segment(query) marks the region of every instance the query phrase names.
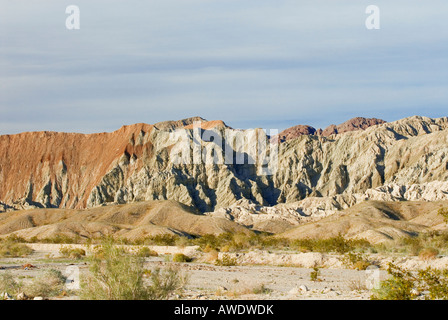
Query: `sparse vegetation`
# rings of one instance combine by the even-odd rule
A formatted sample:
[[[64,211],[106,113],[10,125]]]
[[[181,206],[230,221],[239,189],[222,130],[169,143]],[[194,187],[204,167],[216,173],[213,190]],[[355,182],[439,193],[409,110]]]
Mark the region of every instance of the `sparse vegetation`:
[[[348,281],[348,286],[350,290],[355,291],[363,291],[368,290],[367,285],[365,279],[357,278],[359,279],[355,279]]]
[[[156,251],[149,249],[151,248],[146,247],[142,247],[137,251],[137,255],[141,256],[142,257],[154,257],[158,256],[158,253]]]
[[[264,283],[253,288],[252,292],[254,293],[252,294],[268,294],[272,292],[272,289],[266,287]]]
[[[431,248],[426,248],[422,249],[419,253],[419,258],[423,260],[430,260],[436,258],[440,251],[434,248],[430,247]]]
[[[439,251],[438,255],[439,254],[448,254],[448,231],[430,231],[428,232],[423,232],[416,236],[398,239],[387,245],[383,244],[375,246],[375,247],[378,252],[389,253],[395,253],[404,254],[412,256],[419,256],[422,251],[427,251],[431,248]]]
[[[227,254],[223,254],[221,259],[217,259],[215,262],[215,265],[220,266],[233,266],[237,265],[237,260],[233,257]]]
[[[20,291],[22,287],[21,283],[16,281],[16,280],[10,272],[6,272],[2,274],[0,274],[0,292],[1,294],[6,293],[12,296],[13,296],[17,295]],[[0,296],[0,299],[4,298]]]
[[[66,280],[66,278],[59,270],[51,269],[45,272],[44,274],[33,280],[33,282],[24,287],[23,290],[28,297],[41,297],[46,298],[56,296],[62,293]]]
[[[167,299],[169,295],[182,288],[186,282],[186,278],[180,275],[177,269],[169,269],[161,271],[160,269],[153,270],[150,275],[151,285],[146,285],[143,280],[146,274],[143,262],[143,257],[131,254],[122,248],[118,246],[110,238],[101,245],[90,258],[90,274],[81,282],[81,296],[83,299],[96,300],[134,300]]]
[[[67,258],[79,260],[86,256],[86,253],[84,249],[80,248],[75,248],[68,246],[63,246],[59,249],[59,253],[60,253],[62,257]]]
[[[390,278],[380,282],[380,289],[375,289],[370,299],[377,300],[406,300],[423,299],[432,300],[439,299],[448,300],[448,269],[441,270],[430,268],[413,272],[399,268],[399,267],[393,264],[389,264],[388,271]]]
[[[372,264],[362,253],[356,252],[348,252],[348,253],[344,255],[343,261],[346,266],[357,270],[365,270]]]
[[[254,234],[239,234],[225,233],[218,235],[206,235],[192,239],[188,239],[184,237],[181,242],[178,238],[181,236],[157,236],[144,239],[145,244],[174,245],[180,242],[184,245],[197,245],[201,248],[203,252],[209,252],[213,250],[220,252],[236,252],[251,249],[262,249],[297,250],[303,252],[328,252],[345,253],[356,250],[364,250],[373,248],[369,242],[365,240],[350,240],[340,236],[327,239],[290,239],[280,238],[264,233]]]
[[[12,238],[8,238],[6,239],[0,243],[0,257],[24,257],[30,255],[33,251],[30,247],[25,244],[17,242],[17,239]]]
[[[444,222],[448,224],[448,208],[441,208],[438,210],[438,214],[442,216],[444,220]]]
[[[173,256],[173,262],[191,262],[192,260],[193,259],[181,253],[178,253]]]
[[[193,238],[189,238],[185,236],[164,234],[144,238],[136,240],[124,239],[118,239],[114,241],[124,245],[149,245],[172,246],[179,246],[181,247],[198,245],[204,253],[213,250],[220,252],[235,252],[253,249],[282,250],[295,250],[303,252],[333,252],[342,254],[357,250],[363,251],[369,249],[373,250],[374,247],[366,240],[350,240],[340,236],[324,239],[289,239],[281,238],[265,233],[255,233],[241,234],[223,233],[219,235],[205,235]],[[78,237],[73,238],[63,235],[58,235],[50,238],[25,240],[21,238],[16,238],[14,242],[27,243],[39,242],[44,243],[69,244],[101,244],[106,238],[85,239]]]
[[[316,267],[315,268],[314,266],[313,271],[310,272],[310,280],[316,282],[322,281],[320,277],[321,275],[320,268]]]

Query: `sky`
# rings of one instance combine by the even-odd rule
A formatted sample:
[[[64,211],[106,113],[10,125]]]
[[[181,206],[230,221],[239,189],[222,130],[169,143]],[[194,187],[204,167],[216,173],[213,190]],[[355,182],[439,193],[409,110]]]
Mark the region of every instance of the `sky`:
[[[140,122],[149,123],[198,116],[210,120],[220,119],[234,128],[261,128],[282,130],[300,123],[320,128],[340,123],[357,116],[379,118],[392,121],[415,115],[434,117],[448,116],[448,2],[444,0],[290,0],[60,0],[0,0],[0,134],[12,134],[27,131],[103,132],[116,130],[122,126]],[[380,8],[380,29],[367,30],[365,22],[369,15],[365,10],[370,4]],[[76,5],[80,11],[80,30],[69,30],[66,26],[68,5]]]

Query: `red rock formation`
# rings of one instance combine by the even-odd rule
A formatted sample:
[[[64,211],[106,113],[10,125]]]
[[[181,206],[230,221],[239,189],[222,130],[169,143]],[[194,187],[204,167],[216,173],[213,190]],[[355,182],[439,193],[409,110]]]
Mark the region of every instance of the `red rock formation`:
[[[299,125],[292,127],[285,130],[279,133],[278,136],[280,142],[284,142],[295,138],[302,135],[312,135],[316,134],[316,129],[310,126],[306,125]]]
[[[132,159],[133,163],[132,170],[123,173],[125,179],[143,166],[152,155],[153,147],[152,142],[149,137],[152,130],[156,128],[160,130],[173,130],[177,128],[188,127],[195,121],[205,121],[201,118],[196,117],[178,121],[167,121],[152,125],[141,123],[122,127],[117,131],[106,133],[85,134],[56,132],[28,132],[17,134],[0,136],[0,199],[3,203],[18,204],[17,208],[43,204],[47,207],[86,208],[88,198],[92,191],[101,181],[105,175],[124,158],[128,160]],[[223,125],[222,121],[203,122],[203,127],[210,128]]]
[[[298,137],[302,135],[310,135],[329,136],[333,134],[341,134],[347,132],[359,130],[364,130],[371,126],[386,123],[386,121],[380,119],[372,118],[368,118],[356,117],[338,125],[333,124],[329,126],[324,130],[320,129],[316,129],[310,126],[306,125],[298,125],[287,129],[279,133],[277,136],[281,143]]]
[[[47,199],[58,207],[61,202],[66,207],[84,207],[88,196],[93,188],[109,170],[112,164],[125,155],[140,158],[151,152],[151,142],[147,140],[142,144],[138,143],[137,138],[150,132],[154,126],[142,123],[123,127],[116,131],[109,133],[85,134],[53,132],[29,132],[18,134],[0,136],[0,148],[2,155],[0,159],[0,199],[5,202],[11,202],[20,197],[26,202],[32,202],[36,197],[38,192],[46,187],[61,190],[59,199]],[[82,190],[82,196],[79,200],[80,190]]]
[[[386,123],[386,121],[380,119],[372,118],[368,118],[356,117],[345,122],[339,125],[332,124],[322,131],[321,136],[328,136],[332,134],[339,134],[352,131],[360,130],[364,130],[372,126],[380,124]]]

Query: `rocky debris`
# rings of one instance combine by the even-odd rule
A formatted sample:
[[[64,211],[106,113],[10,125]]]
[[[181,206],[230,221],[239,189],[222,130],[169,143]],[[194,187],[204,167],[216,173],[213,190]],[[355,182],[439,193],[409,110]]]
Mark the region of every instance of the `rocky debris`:
[[[300,285],[299,287],[299,291],[302,292],[308,292],[309,290],[309,288],[305,285]]]
[[[5,292],[1,294],[1,299],[4,300],[14,300],[12,296],[7,292]]]
[[[154,125],[140,124],[125,126],[111,133],[83,134],[48,132],[34,132],[0,136],[0,199],[3,204],[15,209],[46,208],[90,208],[110,203],[120,204],[153,200],[173,200],[196,208],[201,212],[210,212],[231,206],[241,199],[248,199],[261,206],[268,207],[284,204],[293,204],[307,198],[325,198],[336,207],[358,201],[352,198],[363,194],[368,190],[390,185],[407,186],[429,184],[433,181],[448,181],[448,118],[433,119],[415,116],[397,121],[366,127],[376,121],[358,120],[337,128],[338,134],[327,137],[320,135],[302,135],[279,145],[277,170],[271,175],[260,175],[261,164],[174,164],[171,153],[178,141],[171,135],[174,129],[183,129],[190,138],[193,134],[189,127],[197,118],[184,119],[178,122],[165,122]],[[300,211],[289,210],[275,228],[286,226],[296,219],[302,219]],[[204,128],[210,128],[223,134],[226,128],[217,122],[213,123],[204,122]],[[203,146],[209,148],[214,147],[216,142],[203,140]],[[419,192],[409,192],[403,196],[418,197]],[[331,208],[313,213],[325,215]],[[421,197],[428,197],[429,193],[421,192]],[[241,219],[247,216],[242,210]]]
[[[21,292],[17,294],[17,300],[28,300],[28,296],[23,292]]]

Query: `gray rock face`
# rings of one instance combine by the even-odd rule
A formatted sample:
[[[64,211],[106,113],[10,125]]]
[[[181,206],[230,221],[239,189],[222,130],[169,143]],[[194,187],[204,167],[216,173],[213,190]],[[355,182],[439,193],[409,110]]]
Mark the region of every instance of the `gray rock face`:
[[[300,224],[310,222],[316,221],[329,216],[340,210],[346,209],[367,200],[388,201],[435,201],[448,200],[448,182],[434,181],[429,183],[408,185],[389,184],[373,189],[368,189],[365,193],[349,194],[343,194],[334,196],[320,197],[308,197],[300,201],[284,204],[279,204],[275,206],[260,206],[248,200],[240,200],[228,207],[218,209],[214,212],[206,213],[208,216],[225,218],[256,230],[274,233],[278,230],[291,228]]]
[[[413,185],[424,185],[436,181],[445,182],[448,177],[448,118],[433,119],[415,116],[394,122],[377,125],[362,131],[354,131],[327,137],[316,135],[303,135],[279,144],[277,170],[271,175],[260,174],[263,164],[237,164],[195,163],[176,163],[172,161],[172,152],[178,142],[172,132],[193,121],[161,123],[150,130],[133,132],[123,148],[118,150],[110,164],[99,156],[94,159],[99,167],[104,168],[105,175],[93,167],[90,175],[83,174],[88,166],[73,158],[70,163],[63,159],[30,159],[29,167],[37,168],[26,176],[20,176],[20,172],[2,172],[0,162],[0,182],[12,180],[11,175],[17,176],[13,186],[1,193],[2,208],[57,207],[92,207],[108,203],[125,203],[148,200],[174,200],[197,208],[203,212],[210,212],[229,207],[243,199],[249,200],[255,205],[267,207],[282,204],[293,204],[305,199],[321,198],[334,204],[335,208],[356,202],[357,197],[395,196],[412,198],[414,194],[427,194],[422,190],[418,191]],[[212,152],[216,142],[203,142],[204,146],[209,154],[225,156],[224,151]],[[222,133],[224,144],[231,144],[225,137],[224,127],[213,129]],[[303,216],[296,212],[287,218],[298,219]],[[194,135],[193,130],[184,129],[189,138]],[[19,184],[24,192],[14,192]],[[65,145],[66,150],[77,146]],[[37,166],[31,162],[44,161]],[[388,192],[390,188],[400,190]],[[210,134],[211,128],[204,131]],[[40,143],[46,143],[43,137]]]

